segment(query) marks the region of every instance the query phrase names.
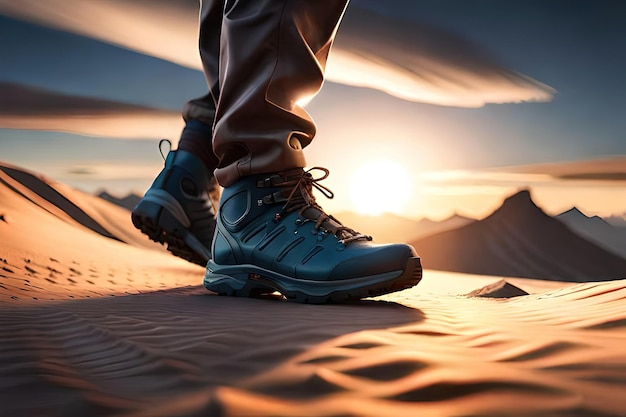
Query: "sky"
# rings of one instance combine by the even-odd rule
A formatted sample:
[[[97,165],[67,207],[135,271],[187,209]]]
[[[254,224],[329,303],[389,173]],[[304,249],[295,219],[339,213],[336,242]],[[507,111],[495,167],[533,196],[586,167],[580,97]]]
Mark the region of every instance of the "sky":
[[[552,214],[576,205],[588,214],[626,214],[626,31],[626,1],[500,0],[353,0],[348,8],[329,61],[328,82],[306,109],[318,123],[318,136],[308,150],[308,163],[332,169],[327,183],[336,193],[335,201],[321,204],[334,210],[360,210],[363,200],[349,197],[356,181],[375,183],[362,168],[397,164],[408,178],[410,198],[397,200],[393,210],[410,217],[444,217],[456,212],[476,217],[487,215],[503,198],[521,187],[530,187],[536,201]],[[207,91],[195,52],[194,1],[178,2],[159,0],[150,13],[141,14],[122,0],[21,2],[0,1],[0,160],[40,172],[90,192],[103,187],[118,193],[145,190],[163,164],[156,144],[163,136],[175,141],[182,125],[179,113],[185,101]],[[372,191],[376,196],[393,191],[383,182]],[[85,4],[101,6],[96,22]],[[582,179],[579,174],[594,173],[594,180]],[[159,21],[159,11],[174,17]],[[137,8],[148,3],[143,0],[133,3]],[[160,36],[167,41],[154,42]]]

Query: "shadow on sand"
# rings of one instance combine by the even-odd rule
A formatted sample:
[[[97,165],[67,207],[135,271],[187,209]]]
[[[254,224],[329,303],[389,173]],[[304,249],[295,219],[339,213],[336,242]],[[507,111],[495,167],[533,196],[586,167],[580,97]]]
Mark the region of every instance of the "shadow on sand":
[[[241,382],[261,373],[280,366],[313,346],[343,335],[364,330],[381,329],[422,321],[425,317],[420,311],[392,302],[367,300],[343,305],[302,305],[278,299],[249,299],[215,296],[196,286],[136,295],[49,303],[44,305],[4,308],[0,310],[0,366],[3,370],[0,383],[3,388],[0,399],[7,415],[79,415],[116,414],[140,411],[150,404],[219,386],[238,386]]]

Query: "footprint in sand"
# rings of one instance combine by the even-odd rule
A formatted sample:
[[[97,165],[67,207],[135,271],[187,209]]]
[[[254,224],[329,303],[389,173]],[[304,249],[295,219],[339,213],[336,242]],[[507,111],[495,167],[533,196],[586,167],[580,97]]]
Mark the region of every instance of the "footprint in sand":
[[[26,271],[28,271],[31,275],[33,274],[37,274],[38,272],[38,271],[32,268],[27,265],[24,266],[26,267],[24,267]]]
[[[55,273],[59,274],[62,272],[57,270],[56,269],[49,266],[47,266],[47,269],[52,273],[50,274]]]

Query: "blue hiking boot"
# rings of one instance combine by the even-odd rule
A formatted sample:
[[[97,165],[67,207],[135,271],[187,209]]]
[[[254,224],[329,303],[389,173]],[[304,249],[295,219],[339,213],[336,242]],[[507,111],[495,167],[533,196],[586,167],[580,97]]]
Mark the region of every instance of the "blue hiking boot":
[[[280,173],[246,177],[223,190],[213,244],[213,259],[208,262],[204,282],[206,289],[221,294],[244,296],[277,291],[288,299],[306,303],[340,302],[385,294],[414,286],[421,280],[422,270],[419,258],[412,247],[404,244],[378,245],[371,242],[372,238],[344,226],[333,217],[325,214],[312,195],[314,186],[331,199],[332,192],[317,183],[328,176],[328,169],[315,168],[308,171],[298,169]],[[312,170],[322,170],[325,174],[320,178],[313,178]]]
[[[211,244],[215,228],[215,215],[220,189],[212,173],[207,169],[202,161],[192,153],[183,150],[169,151],[165,162],[165,166],[141,200],[132,212],[132,223],[152,240],[163,244],[167,243],[169,251],[175,255],[204,267],[211,258]]]

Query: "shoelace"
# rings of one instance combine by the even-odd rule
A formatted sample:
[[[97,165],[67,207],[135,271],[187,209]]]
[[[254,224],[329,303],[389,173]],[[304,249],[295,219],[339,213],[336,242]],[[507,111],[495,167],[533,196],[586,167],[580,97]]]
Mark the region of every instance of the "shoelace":
[[[167,160],[166,159],[166,154],[170,152],[172,148],[172,144],[170,140],[168,139],[161,139],[159,142],[158,147],[162,157],[163,161]],[[163,144],[166,143],[167,143],[168,147],[168,152],[164,154],[163,151]]]
[[[298,216],[305,221],[309,220],[311,221],[315,220],[315,230],[323,229],[334,234],[338,239],[341,244],[345,245],[358,240],[366,240],[371,241],[372,237],[358,232],[341,224],[342,223],[331,215],[326,214],[313,196],[313,188],[317,189],[325,196],[330,199],[334,198],[334,193],[326,186],[319,184],[319,182],[327,178],[330,173],[328,169],[320,167],[313,167],[301,173],[297,179],[291,179],[273,185],[281,187],[293,187],[285,203],[281,209],[281,212],[276,214],[275,218],[278,220],[284,215],[292,212],[298,209]],[[304,212],[311,209],[316,210],[318,215],[317,219],[312,218]],[[313,177],[312,171],[322,171],[323,175],[317,178]]]

